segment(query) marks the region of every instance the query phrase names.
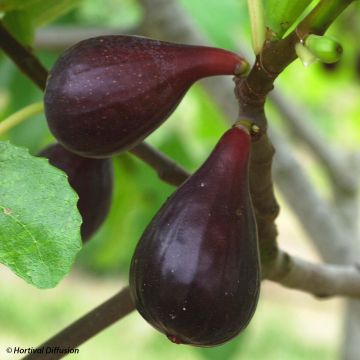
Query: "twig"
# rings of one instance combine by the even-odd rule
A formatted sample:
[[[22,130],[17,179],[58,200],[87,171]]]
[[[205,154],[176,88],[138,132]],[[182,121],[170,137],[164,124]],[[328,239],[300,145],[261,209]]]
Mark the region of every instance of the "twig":
[[[336,296],[342,296],[360,299],[360,269],[354,266],[321,264],[314,264],[297,257],[291,256],[279,250],[276,261],[272,265],[271,269],[267,273],[267,279],[280,284],[288,288],[294,289],[313,294],[318,297],[325,298]]]
[[[0,20],[0,48],[11,58],[21,71],[27,75],[41,90],[45,90],[47,75],[47,71],[36,57],[24,46],[15,39],[7,30],[3,23]]]
[[[48,347],[64,349],[74,349],[95,335],[124,317],[134,310],[134,305],[130,296],[129,288],[126,287],[114,296],[57,334],[36,348]],[[66,354],[57,353],[40,355],[36,353],[27,355],[22,359],[27,360],[37,360],[40,358],[44,358],[48,360],[55,360],[63,358]]]

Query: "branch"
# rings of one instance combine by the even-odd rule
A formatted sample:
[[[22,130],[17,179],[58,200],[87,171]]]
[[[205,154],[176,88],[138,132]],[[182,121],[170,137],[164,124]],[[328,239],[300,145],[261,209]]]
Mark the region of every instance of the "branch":
[[[246,78],[237,78],[235,91],[239,102],[239,118],[255,123],[260,129],[260,137],[266,137],[267,125],[267,120],[265,115],[264,106],[268,93],[272,90],[275,79],[296,57],[295,44],[306,35],[312,32],[322,34],[335,19],[352,1],[329,0],[321,1],[288,37],[279,41],[267,41],[250,72]],[[274,221],[278,212],[278,205],[275,198],[272,183],[271,167],[273,151],[268,151],[259,144],[260,149],[252,154],[252,161],[258,163],[262,162],[264,166],[257,172],[250,173],[250,182],[257,184],[251,188],[251,195],[259,200],[255,206],[256,212],[260,212],[257,206],[262,206],[262,218],[266,220],[261,226],[273,230],[268,237],[260,237],[260,246],[271,244],[264,260],[268,262],[276,255],[276,234]],[[270,150],[272,146],[268,139],[264,142]],[[260,153],[260,159],[256,158]]]
[[[114,296],[57,334],[38,347],[38,348],[47,347],[58,347],[61,349],[65,349],[69,348],[74,349],[95,335],[124,317],[134,310],[134,305],[130,296],[129,288],[126,287]],[[65,354],[47,354],[42,356],[48,360],[57,360],[67,355]],[[40,355],[36,354],[30,354],[23,358],[25,360],[38,360]]]
[[[31,79],[41,90],[45,90],[47,75],[47,71],[36,57],[32,54],[33,53],[16,40],[7,30],[3,23],[0,20],[0,48],[11,58],[21,71]]]
[[[260,245],[261,263],[264,264],[271,262],[276,255],[278,250],[277,239],[278,232],[275,224],[275,220],[279,213],[280,209],[274,194],[272,178],[272,160],[275,153],[275,150],[267,134],[263,134],[260,139],[252,143],[250,167],[250,191],[255,213],[258,229],[259,241]]]
[[[320,264],[315,264],[293,256],[289,256],[286,252],[279,251],[276,260],[272,265],[271,269],[267,273],[267,279],[280,284],[288,288],[299,290],[313,294],[318,297],[324,298],[336,296],[342,296],[360,299],[360,269],[354,266],[347,266]]]

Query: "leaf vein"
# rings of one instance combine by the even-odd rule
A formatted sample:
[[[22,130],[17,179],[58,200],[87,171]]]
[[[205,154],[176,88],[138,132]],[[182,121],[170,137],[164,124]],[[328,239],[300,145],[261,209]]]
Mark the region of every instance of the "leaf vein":
[[[35,244],[40,259],[43,264],[48,268],[48,267],[42,256],[41,252],[38,246],[38,242],[26,225],[24,224],[18,219],[10,213],[9,214],[7,211],[6,216],[8,216],[12,219],[22,227],[23,227]],[[7,208],[1,205],[0,204],[0,208],[3,210],[4,214]]]

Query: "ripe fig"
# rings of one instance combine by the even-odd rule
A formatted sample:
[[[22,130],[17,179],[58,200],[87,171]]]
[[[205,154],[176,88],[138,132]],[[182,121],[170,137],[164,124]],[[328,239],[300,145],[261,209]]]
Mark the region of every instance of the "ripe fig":
[[[200,78],[216,75],[229,75],[240,74],[247,70],[248,64],[236,54],[222,49],[169,43],[135,36],[103,36],[85,40],[65,51],[51,70],[45,92],[45,111],[50,129],[58,141],[66,148],[80,155],[90,157],[108,157],[132,147],[141,141],[169,117],[191,85]]]
[[[69,183],[79,196],[78,208],[83,220],[81,227],[81,235],[84,242],[88,240],[99,228],[108,214],[110,208],[113,188],[113,173],[112,164],[110,159],[94,159],[84,158],[70,152],[57,143],[50,145],[41,151],[38,155],[49,159],[49,163],[62,170],[67,174]]]
[[[244,128],[236,126],[226,132],[204,164],[186,181],[177,190],[162,207],[144,232],[133,255],[130,272],[130,287],[132,296],[139,312],[150,324],[168,336],[171,341],[198,346],[213,346],[221,344],[236,336],[249,322],[256,308],[260,285],[260,267],[256,224],[249,192],[248,175],[248,162],[250,151],[250,136]]]

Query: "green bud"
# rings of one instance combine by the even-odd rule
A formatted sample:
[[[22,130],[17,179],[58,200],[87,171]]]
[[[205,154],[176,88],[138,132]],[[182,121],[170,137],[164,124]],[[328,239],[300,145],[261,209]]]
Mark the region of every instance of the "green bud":
[[[312,34],[306,38],[305,42],[305,46],[313,53],[316,58],[325,63],[332,63],[337,62],[340,58],[343,51],[342,47],[337,41],[330,37],[320,36]]]

